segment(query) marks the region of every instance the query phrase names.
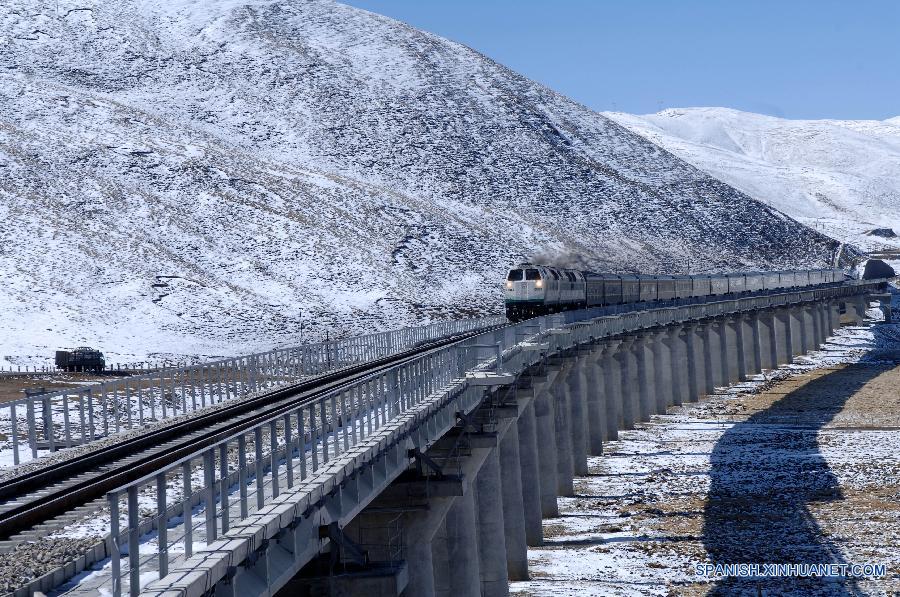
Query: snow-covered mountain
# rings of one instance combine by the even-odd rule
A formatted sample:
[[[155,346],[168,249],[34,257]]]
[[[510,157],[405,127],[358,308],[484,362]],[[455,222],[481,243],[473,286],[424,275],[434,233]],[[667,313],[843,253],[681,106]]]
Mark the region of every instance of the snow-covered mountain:
[[[823,231],[833,237],[869,249],[887,246],[900,247],[900,240],[865,234],[875,229],[890,228],[900,236],[900,117],[879,121],[817,120],[789,120],[723,108],[667,109],[657,114],[641,116],[618,113],[604,113],[634,132],[638,133],[700,169],[804,223]]]
[[[298,341],[301,319],[308,334],[343,333],[500,309],[499,278],[510,263],[538,252],[616,270],[683,271],[827,264],[836,244],[709,176],[600,115],[518,75],[466,47],[380,16],[325,0],[3,0],[0,19],[0,355],[46,357],[56,347],[90,343],[122,358],[158,353],[211,355],[242,352]]]

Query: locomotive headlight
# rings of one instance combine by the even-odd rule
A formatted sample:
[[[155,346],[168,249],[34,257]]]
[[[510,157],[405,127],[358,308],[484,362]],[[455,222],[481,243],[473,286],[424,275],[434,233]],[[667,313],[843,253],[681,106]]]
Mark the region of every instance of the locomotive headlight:
[[[543,284],[542,280],[537,280],[535,283],[535,288],[539,289],[543,288]]]
[[[513,289],[514,286],[512,281],[507,281],[506,284],[506,288],[509,289]]]

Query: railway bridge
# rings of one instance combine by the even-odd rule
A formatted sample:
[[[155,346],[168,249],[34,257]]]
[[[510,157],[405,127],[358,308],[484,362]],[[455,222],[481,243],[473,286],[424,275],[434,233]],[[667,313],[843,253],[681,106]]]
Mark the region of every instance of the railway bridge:
[[[508,595],[508,581],[528,578],[527,547],[542,545],[542,519],[557,516],[557,497],[573,495],[573,478],[587,473],[587,456],[602,454],[605,442],[670,407],[690,402],[817,348],[841,323],[858,322],[884,281],[850,281],[805,289],[715,298],[706,302],[654,304],[566,312],[509,324],[491,320],[414,335],[403,342],[383,336],[339,350],[355,360],[295,400],[299,387],[246,394],[237,403],[267,398],[266,406],[242,413],[240,426],[224,426],[184,449],[162,444],[167,460],[136,461],[138,473],[105,491],[111,533],[93,558],[110,563],[73,592],[168,596],[341,595]],[[313,371],[332,356],[329,347],[311,355],[293,349],[247,360],[225,377],[225,396],[240,383],[253,390],[280,376]],[[143,425],[144,409],[182,406],[223,395],[222,378],[202,367],[181,377],[180,393],[160,377],[158,400],[149,387],[135,386]],[[65,431],[69,443],[92,443],[100,413],[77,432]],[[28,588],[46,590],[90,563],[83,561]],[[134,399],[135,385],[124,394]]]

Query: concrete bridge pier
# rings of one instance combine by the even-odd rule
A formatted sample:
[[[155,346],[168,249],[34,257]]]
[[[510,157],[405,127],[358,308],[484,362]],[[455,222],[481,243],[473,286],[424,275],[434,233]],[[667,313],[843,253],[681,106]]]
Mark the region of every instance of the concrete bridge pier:
[[[474,594],[486,597],[505,597],[509,594],[505,522],[503,507],[503,494],[501,483],[499,449],[493,449],[489,453],[475,479],[476,515],[479,568],[481,586],[479,592]]]
[[[526,531],[525,489],[522,483],[522,468],[520,460],[520,443],[517,423],[513,423],[507,429],[500,442],[499,452],[502,496],[502,507],[506,556],[506,572],[510,581],[528,580],[528,572],[527,553],[528,539]],[[539,493],[530,497],[537,497],[537,512],[539,515]],[[534,486],[536,479],[530,478],[528,484]]]
[[[572,359],[575,363],[565,380],[564,389],[569,406],[569,420],[573,466],[574,476],[585,476],[588,472],[587,459],[589,426],[587,402],[586,372],[590,358],[590,351],[588,347],[576,348],[575,355]]]
[[[723,387],[738,382],[741,378],[741,374],[739,364],[742,358],[741,352],[742,348],[739,336],[739,316],[727,316],[721,319],[722,344]]]
[[[686,371],[688,363],[686,336],[683,325],[674,325],[666,328],[662,340],[668,353],[667,365],[672,389],[670,405],[678,406],[690,400],[688,383]]]
[[[823,302],[816,303],[816,308],[819,324],[819,333],[820,331],[819,341],[820,345],[824,345],[831,334],[833,330],[830,328],[829,305]]]
[[[454,502],[446,516],[444,528],[445,537],[436,537],[438,544],[438,553],[440,557],[446,553],[446,561],[434,561],[432,569],[423,571],[424,574],[438,575],[435,579],[435,597],[477,597],[481,592],[481,576],[479,556],[475,495],[474,491],[470,490]],[[446,586],[443,581],[441,570],[446,571]],[[418,594],[407,589],[406,593],[411,597]],[[441,541],[446,545],[446,550],[441,549]]]
[[[554,404],[550,392],[544,390],[535,396],[534,407],[536,426],[536,432],[539,461],[539,475],[537,479],[540,489],[542,518],[553,518],[558,516],[557,495],[557,458]]]
[[[803,344],[803,333],[802,310],[797,306],[792,306],[787,308],[788,318],[791,334],[790,354],[787,363],[793,362],[793,357],[804,353]]]
[[[541,466],[538,447],[537,432],[534,401],[526,406],[516,422],[518,445],[517,457],[520,467],[520,484],[522,492],[524,530],[527,546],[539,546],[543,544],[542,526],[543,510],[543,503],[540,478]],[[500,463],[505,469],[509,463],[503,459]],[[509,454],[501,450],[501,460],[504,454]],[[554,495],[553,502],[555,507],[556,499]]]
[[[671,372],[671,353],[665,339],[668,335],[667,328],[660,328],[651,333],[651,349],[653,353],[653,359],[655,364],[652,377],[653,383],[651,390],[654,400],[655,407],[654,414],[664,414],[674,402],[674,395]]]
[[[615,356],[622,343],[620,338],[614,338],[601,341],[601,358],[599,362],[605,396],[606,418],[607,429],[603,440],[616,440],[618,436],[618,428],[624,428],[623,395],[621,380],[621,367]]]
[[[602,454],[603,444],[607,437],[608,432],[607,415],[607,401],[606,390],[603,378],[604,372],[602,366],[603,344],[592,345],[592,350],[584,362],[584,370],[583,377],[585,392],[587,453],[594,456]]]
[[[817,348],[818,344],[816,341],[813,323],[813,318],[811,305],[805,304],[798,307],[801,316],[802,326],[802,355]]]
[[[744,351],[744,373],[747,378],[762,372],[762,340],[760,332],[759,311],[753,311],[746,314],[742,321],[742,335]]]
[[[765,310],[758,315],[758,328],[760,339],[761,370],[772,370],[778,367],[778,342],[775,317],[774,313],[770,310]]]
[[[711,319],[704,322],[703,330],[704,368],[706,376],[706,386],[705,395],[713,395],[716,387],[720,386],[722,381],[722,367],[721,356],[720,331],[718,321]]]
[[[637,364],[637,359],[634,346],[637,342],[636,335],[627,335],[622,337],[621,347],[616,356],[620,366],[621,386],[621,394],[623,402],[623,424],[622,429],[627,430],[633,429],[640,416],[640,399]]]
[[[792,331],[790,322],[791,318],[787,308],[783,307],[775,308],[775,313],[774,317],[776,332],[776,341],[777,355],[776,366],[791,362],[793,355],[792,350],[793,345],[792,338]]]
[[[705,376],[703,373],[703,351],[702,334],[700,330],[700,325],[695,321],[690,321],[684,324],[686,351],[687,357],[686,361],[687,365],[686,369],[688,390],[687,396],[687,400],[691,402],[698,400],[705,390]]]
[[[560,369],[558,380],[549,390],[550,398],[553,402],[553,421],[556,444],[556,453],[557,479],[556,495],[563,496],[570,496],[574,494],[573,480],[574,476],[573,445],[571,427],[571,409],[564,381],[573,364],[571,359],[567,359],[557,365]]]
[[[651,345],[653,336],[645,330],[636,335],[636,340],[633,348],[637,365],[639,414],[639,422],[649,421],[651,415],[655,413],[655,401],[653,396],[654,380],[654,359]]]
[[[840,302],[836,300],[834,300],[828,303],[829,323],[829,328],[832,330],[838,329],[841,325]]]

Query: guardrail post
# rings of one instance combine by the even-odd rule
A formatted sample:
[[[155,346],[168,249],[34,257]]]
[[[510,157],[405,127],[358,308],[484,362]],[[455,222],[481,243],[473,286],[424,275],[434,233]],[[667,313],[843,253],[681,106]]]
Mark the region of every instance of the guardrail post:
[[[230,526],[229,497],[229,490],[228,481],[229,477],[228,458],[228,441],[219,446],[220,470],[220,503],[222,515],[222,535],[228,532]]]
[[[264,506],[264,464],[262,444],[262,429],[258,425],[254,430],[255,466],[256,497],[257,509],[262,509]]]
[[[215,450],[212,448],[204,452],[203,457],[204,480],[205,488],[205,524],[206,544],[208,545],[217,539],[215,485]]]
[[[26,413],[28,429],[28,439],[31,449],[32,459],[36,459],[38,456],[36,434],[36,424],[34,406],[34,398],[28,397],[26,401]]]
[[[119,521],[119,498],[118,493],[114,492],[107,493],[107,498],[110,510],[110,537],[108,550],[111,562],[112,588],[113,597],[121,597],[122,592],[121,581],[121,559],[119,543],[120,526]]]
[[[158,561],[159,575],[161,579],[168,574],[168,551],[167,532],[168,528],[167,503],[167,492],[166,475],[163,471],[156,476],[157,503]]]
[[[16,405],[14,401],[10,405],[11,436],[13,447],[13,460],[15,467],[20,464],[18,435],[16,409]]]
[[[129,558],[130,597],[138,597],[140,590],[140,558],[139,545],[140,523],[137,494],[138,489],[137,485],[130,485],[127,490],[128,502]]]
[[[191,501],[192,499],[192,473],[190,460],[182,463],[183,491],[183,502],[182,506],[184,529],[185,558],[190,558],[193,552],[193,527],[192,518],[193,518]]]
[[[246,456],[246,436],[242,433],[238,438],[238,460],[239,482],[240,515],[242,520],[249,515],[248,500],[248,493],[247,489],[248,479],[247,471],[248,471]]]
[[[278,449],[277,422],[274,420],[269,423],[270,445],[271,479],[271,489],[273,499],[278,497],[280,491],[279,482],[279,468]]]

